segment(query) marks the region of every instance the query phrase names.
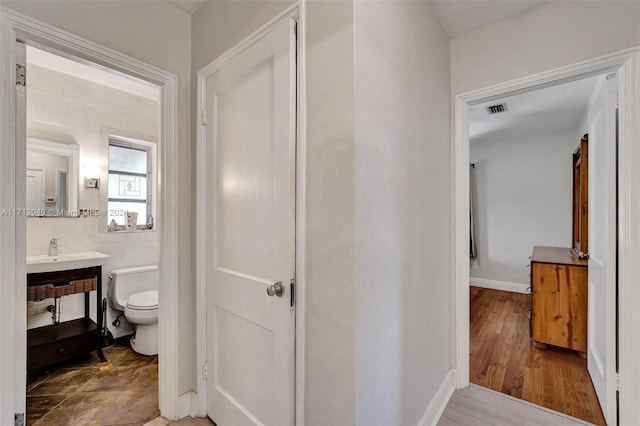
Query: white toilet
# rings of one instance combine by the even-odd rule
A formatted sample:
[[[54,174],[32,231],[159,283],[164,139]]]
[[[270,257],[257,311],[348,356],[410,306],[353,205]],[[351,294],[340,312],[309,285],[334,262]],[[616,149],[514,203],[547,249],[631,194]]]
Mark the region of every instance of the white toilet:
[[[158,282],[159,278],[158,265],[112,270],[110,298],[113,308],[123,311],[126,319],[132,324],[136,326],[136,332],[131,341],[131,348],[138,353],[145,355],[156,355],[158,351]]]

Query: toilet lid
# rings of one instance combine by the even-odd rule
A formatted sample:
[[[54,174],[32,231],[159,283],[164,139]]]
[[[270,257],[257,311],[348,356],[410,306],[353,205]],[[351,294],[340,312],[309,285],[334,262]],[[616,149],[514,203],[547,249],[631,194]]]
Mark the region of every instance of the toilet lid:
[[[127,308],[131,309],[142,310],[148,310],[157,309],[158,305],[158,292],[154,290],[134,294],[129,297],[127,304]]]

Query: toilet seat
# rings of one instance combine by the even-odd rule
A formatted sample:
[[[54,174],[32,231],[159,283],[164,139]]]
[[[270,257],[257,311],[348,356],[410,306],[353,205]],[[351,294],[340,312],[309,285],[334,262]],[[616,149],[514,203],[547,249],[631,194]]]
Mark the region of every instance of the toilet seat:
[[[158,292],[155,290],[132,294],[127,301],[126,309],[143,311],[154,310],[158,309]]]

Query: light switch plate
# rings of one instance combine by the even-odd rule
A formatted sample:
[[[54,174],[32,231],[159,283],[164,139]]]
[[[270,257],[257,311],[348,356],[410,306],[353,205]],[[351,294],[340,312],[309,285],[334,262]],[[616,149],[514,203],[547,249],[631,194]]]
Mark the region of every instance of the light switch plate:
[[[85,188],[91,188],[98,189],[99,187],[100,179],[98,178],[86,178],[85,176]]]

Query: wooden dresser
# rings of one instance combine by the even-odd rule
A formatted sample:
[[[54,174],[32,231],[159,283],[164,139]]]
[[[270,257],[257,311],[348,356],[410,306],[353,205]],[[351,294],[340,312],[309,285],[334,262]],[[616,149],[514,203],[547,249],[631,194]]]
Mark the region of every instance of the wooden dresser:
[[[531,337],[534,342],[548,344],[583,352],[587,351],[587,288],[588,260],[578,258],[570,248],[547,247],[535,246],[531,260],[531,283],[532,301],[531,324]]]

